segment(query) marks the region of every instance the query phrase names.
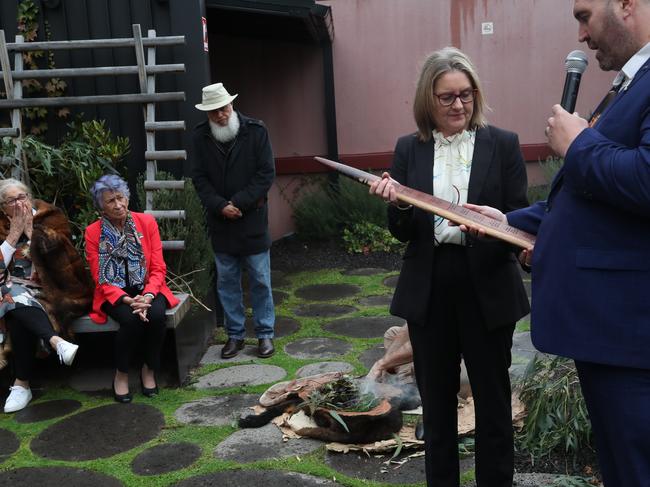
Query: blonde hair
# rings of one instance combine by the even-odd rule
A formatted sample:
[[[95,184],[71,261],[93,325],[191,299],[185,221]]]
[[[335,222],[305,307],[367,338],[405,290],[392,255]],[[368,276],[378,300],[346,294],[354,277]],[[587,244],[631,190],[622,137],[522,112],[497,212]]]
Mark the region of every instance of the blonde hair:
[[[474,109],[469,124],[470,130],[486,126],[487,122],[484,114],[489,108],[486,102],[476,70],[470,59],[461,51],[453,47],[446,47],[428,55],[422,66],[417,84],[413,107],[414,118],[418,129],[418,139],[424,143],[432,137],[432,131],[436,128],[433,116],[435,97],[433,89],[437,80],[446,73],[459,70],[467,75],[473,88],[477,90],[474,99]]]

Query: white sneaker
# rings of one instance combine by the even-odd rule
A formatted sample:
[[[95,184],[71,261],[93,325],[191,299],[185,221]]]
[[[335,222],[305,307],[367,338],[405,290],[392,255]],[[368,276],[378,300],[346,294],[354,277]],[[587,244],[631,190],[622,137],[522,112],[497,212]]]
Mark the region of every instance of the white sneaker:
[[[56,348],[57,354],[61,363],[63,363],[68,366],[72,364],[76,354],[79,347],[78,345],[70,343],[64,340],[62,340],[57,343]]]
[[[32,398],[32,394],[30,389],[20,386],[15,386],[10,387],[11,392],[6,401],[4,408],[4,413],[10,413],[15,412],[21,410],[26,407],[29,402]]]

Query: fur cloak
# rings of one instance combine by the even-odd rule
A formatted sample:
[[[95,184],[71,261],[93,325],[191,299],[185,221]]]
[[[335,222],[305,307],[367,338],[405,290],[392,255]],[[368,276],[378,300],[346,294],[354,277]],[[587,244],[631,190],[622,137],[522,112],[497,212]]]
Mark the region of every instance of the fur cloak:
[[[89,312],[91,307],[94,288],[94,283],[81,257],[73,245],[69,222],[62,210],[53,205],[40,200],[33,200],[36,211],[33,218],[33,228],[29,253],[36,276],[36,280],[42,287],[41,292],[37,298],[48,314],[55,330],[67,336],[69,326],[72,320]],[[5,240],[10,228],[10,222],[6,215],[0,213],[0,242]]]

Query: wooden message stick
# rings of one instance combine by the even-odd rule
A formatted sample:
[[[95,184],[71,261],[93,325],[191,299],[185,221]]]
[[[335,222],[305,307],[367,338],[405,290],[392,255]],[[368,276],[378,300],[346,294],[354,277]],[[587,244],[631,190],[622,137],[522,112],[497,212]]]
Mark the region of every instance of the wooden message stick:
[[[535,236],[464,207],[453,203],[399,184],[395,184],[397,200],[410,204],[426,211],[440,216],[458,224],[462,224],[484,230],[487,235],[510,243],[527,250],[533,249],[535,241]],[[380,177],[346,165],[320,157],[314,157],[317,161],[359,182],[369,185],[373,182],[380,179]]]

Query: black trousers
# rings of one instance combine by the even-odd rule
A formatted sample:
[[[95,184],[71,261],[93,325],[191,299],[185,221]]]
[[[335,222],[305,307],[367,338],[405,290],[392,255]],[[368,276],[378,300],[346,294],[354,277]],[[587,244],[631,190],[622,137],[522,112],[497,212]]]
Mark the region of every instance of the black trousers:
[[[139,363],[144,362],[151,370],[158,370],[160,366],[160,356],[164,340],[166,328],[165,313],[167,302],[163,294],[158,294],[152,302],[147,314],[148,322],[141,321],[128,304],[120,303],[114,306],[107,302],[102,305],[102,309],[112,318],[119,323],[120,327],[115,337],[115,361],[117,370],[128,374],[130,362],[140,348],[142,352],[139,358]]]
[[[6,313],[4,317],[11,337],[16,378],[23,381],[30,381],[32,377],[37,339],[42,338],[49,347],[49,340],[56,334],[47,315],[42,309],[31,306],[20,306]]]
[[[477,487],[512,487],[514,460],[514,445],[511,415],[511,393],[508,369],[511,363],[511,349],[514,324],[489,330],[481,313],[476,293],[472,286],[464,248],[452,245],[442,245],[436,249],[433,280],[430,322],[423,326],[409,323],[409,332],[414,354],[415,375],[422,400],[425,443],[427,486],[432,487],[457,487],[459,483],[459,463],[457,441],[457,395],[460,385],[460,360],[464,358],[473,394],[476,420],[475,441],[475,461]]]

